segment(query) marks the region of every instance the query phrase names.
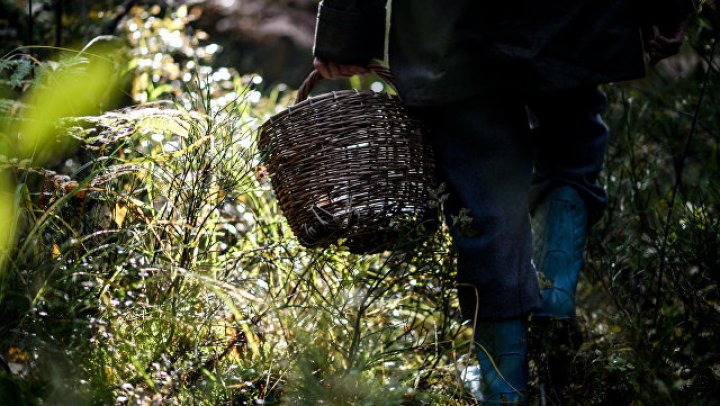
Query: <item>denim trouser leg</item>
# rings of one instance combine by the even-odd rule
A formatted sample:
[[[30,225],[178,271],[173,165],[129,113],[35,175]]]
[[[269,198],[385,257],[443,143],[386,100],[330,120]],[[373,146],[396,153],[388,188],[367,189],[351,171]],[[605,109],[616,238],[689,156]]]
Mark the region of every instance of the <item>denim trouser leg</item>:
[[[429,127],[440,170],[449,193],[444,212],[458,253],[458,277],[461,306],[465,316],[472,319],[476,310],[476,294],[473,286],[477,287],[479,299],[477,310],[479,319],[498,319],[519,317],[528,313],[540,305],[536,274],[531,264],[531,237],[527,202],[532,173],[532,150],[524,101],[504,96],[485,97],[445,106],[416,108],[415,112]],[[473,222],[465,227],[453,225],[453,219],[463,207],[468,209]]]
[[[460,303],[465,317],[472,318],[476,310],[476,291],[470,285],[478,288],[478,319],[485,320],[520,317],[540,307],[540,298],[536,274],[531,264],[531,235],[528,212],[528,201],[531,209],[548,193],[558,186],[567,185],[574,187],[587,202],[591,218],[597,219],[606,205],[607,197],[597,178],[602,165],[608,133],[600,115],[606,104],[605,95],[595,87],[537,94],[525,100],[517,96],[489,95],[445,106],[414,108],[414,113],[429,127],[440,170],[450,195],[444,211],[458,252],[458,276]],[[453,219],[463,207],[468,209],[472,222],[470,227],[453,226]],[[527,110],[532,114],[532,131],[528,125]]]
[[[532,136],[535,147],[535,172],[532,184],[529,203],[531,211],[541,202],[545,195],[559,186],[571,186],[577,190],[588,205],[590,223],[595,222],[601,215],[607,204],[607,197],[605,191],[597,181],[598,175],[602,167],[608,136],[608,130],[600,115],[604,111],[606,104],[606,97],[596,86],[570,90],[538,94],[529,98],[528,106],[532,119]]]

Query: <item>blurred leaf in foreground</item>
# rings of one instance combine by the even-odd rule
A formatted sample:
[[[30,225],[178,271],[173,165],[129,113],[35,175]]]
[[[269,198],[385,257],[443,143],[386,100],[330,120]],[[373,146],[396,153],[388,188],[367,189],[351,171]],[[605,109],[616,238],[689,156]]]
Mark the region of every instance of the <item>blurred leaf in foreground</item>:
[[[8,134],[12,137],[16,136],[18,141],[15,150],[16,157],[23,159],[31,158],[34,164],[43,164],[54,152],[49,146],[54,142],[60,120],[64,118],[84,116],[96,113],[116,97],[119,76],[115,62],[108,56],[94,55],[90,57],[77,56],[68,61],[61,62],[57,71],[45,73],[45,80],[29,92],[26,98],[27,107]]]
[[[14,189],[8,179],[0,173],[0,269],[3,269],[7,259],[7,249],[10,245],[13,239],[16,220],[16,209]]]
[[[122,64],[122,50],[113,44],[105,46],[94,46],[57,62],[46,62],[36,68],[37,78],[32,88],[22,99],[22,108],[4,113],[0,119],[0,158],[9,164],[0,175],[0,269],[4,268],[14,236],[16,225],[16,204],[11,169],[14,163],[25,161],[32,166],[41,166],[54,156],[62,152],[65,148],[58,148],[62,143],[64,136],[62,131],[58,131],[63,119],[95,114],[113,103],[119,93]]]

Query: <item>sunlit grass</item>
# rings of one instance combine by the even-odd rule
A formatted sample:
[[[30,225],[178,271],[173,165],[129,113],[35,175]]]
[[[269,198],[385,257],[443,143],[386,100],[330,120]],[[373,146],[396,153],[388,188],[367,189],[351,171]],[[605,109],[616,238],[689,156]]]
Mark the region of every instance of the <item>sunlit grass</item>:
[[[18,373],[12,376],[31,398],[50,404],[261,404],[473,404],[460,384],[458,369],[468,361],[470,327],[460,320],[455,295],[453,254],[446,233],[440,232],[414,250],[356,257],[342,247],[308,252],[294,239],[278,208],[255,146],[255,128],[271,115],[288,106],[294,92],[277,86],[264,95],[257,90],[263,78],[240,75],[228,68],[213,68],[192,49],[202,41],[184,31],[191,12],[186,8],[162,17],[158,6],[129,15],[126,31],[134,59],[125,67],[133,73],[126,97],[144,104],[105,112],[105,75],[124,70],[119,58],[79,54],[78,59],[37,66],[36,87],[5,111],[3,133],[19,141],[8,143],[0,185],[0,240],[6,248],[0,296],[0,352]],[[642,99],[648,88],[609,87],[611,106],[608,120],[615,130],[605,177],[612,196],[610,211],[593,233],[580,303],[589,338],[572,367],[576,377],[571,394],[581,405],[654,401],[656,393],[676,403],[689,393],[712,393],[718,360],[714,358],[717,292],[709,270],[717,268],[719,225],[717,219],[718,192],[715,185],[717,142],[707,135],[718,126],[716,107],[708,105],[703,128],[707,131],[690,163],[691,172],[684,209],[673,226],[661,315],[652,318],[657,236],[672,159],[683,124],[685,100],[697,92],[691,79],[682,93],[656,92],[655,106]],[[71,140],[76,148],[60,148]]]
[[[39,167],[63,150],[57,148],[65,144],[62,120],[99,112],[100,107],[106,105],[116,98],[119,93],[118,86],[120,75],[117,71],[118,63],[112,59],[114,55],[107,51],[102,54],[85,54],[79,52],[54,63],[55,69],[49,64],[35,66],[35,74],[40,76],[18,104],[19,107],[3,115],[0,132],[5,137],[0,154],[3,158],[3,172],[0,177],[0,270],[7,270],[5,263],[8,259],[11,244],[14,240],[17,226],[18,195],[17,176],[10,176],[8,163],[14,162],[29,166]]]

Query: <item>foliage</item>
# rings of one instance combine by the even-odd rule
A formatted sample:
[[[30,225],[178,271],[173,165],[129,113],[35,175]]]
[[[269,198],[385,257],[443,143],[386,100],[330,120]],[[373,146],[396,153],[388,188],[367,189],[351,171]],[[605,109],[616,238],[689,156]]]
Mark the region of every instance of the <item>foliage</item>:
[[[52,45],[56,47],[76,47],[98,36],[114,34],[123,16],[128,10],[126,6],[140,1],[116,0],[92,1],[88,0],[63,1],[47,0],[0,0],[0,52],[5,53],[21,46],[38,53],[43,53],[43,49],[36,47],[40,45]]]
[[[585,317],[591,338],[575,360],[576,381],[568,394],[575,402],[585,404],[683,404],[692,399],[693,404],[714,404],[720,392],[720,360],[717,334],[720,329],[718,285],[720,249],[718,214],[720,195],[718,157],[719,78],[715,45],[717,38],[715,11],[708,10],[704,17],[688,27],[688,35],[696,53],[686,52],[683,59],[670,61],[657,69],[643,82],[609,86],[610,109],[607,119],[613,133],[603,178],[610,196],[609,211],[594,229],[588,252]]]
[[[467,345],[467,331],[459,326],[451,300],[451,263],[443,233],[415,252],[356,257],[341,248],[310,253],[299,246],[279,214],[254,147],[254,127],[289,101],[279,88],[262,100],[253,88],[259,78],[241,77],[227,69],[209,70],[196,59],[184,62],[191,76],[180,75],[178,60],[196,57],[183,52],[192,47],[172,45],[188,14],[183,9],[168,18],[131,17],[127,35],[135,39],[133,99],[151,104],[106,112],[100,115],[64,119],[61,131],[81,144],[74,158],[59,165],[60,174],[36,165],[10,163],[10,170],[22,180],[20,235],[10,257],[8,285],[4,290],[2,337],[9,363],[25,381],[43,388],[37,392],[18,385],[16,390],[45,402],[134,403],[242,403],[279,401],[310,404],[320,399],[330,402],[375,404],[381,401],[461,397],[454,360]],[[181,37],[180,44],[192,44],[198,38]],[[420,390],[433,386],[435,393]]]
[[[471,404],[457,373],[468,360],[470,328],[461,322],[454,293],[453,255],[444,229],[412,250],[356,257],[342,247],[308,252],[298,244],[278,210],[254,143],[258,124],[290,103],[293,94],[280,86],[262,95],[256,88],[263,78],[209,65],[219,49],[190,26],[199,11],[183,6],[174,10],[133,8],[121,33],[129,49],[98,59],[93,47],[108,45],[116,51],[118,39],[95,40],[85,51],[42,61],[17,53],[0,60],[2,129],[4,141],[22,132],[17,125],[32,112],[43,124],[39,154],[31,155],[9,141],[4,143],[3,178],[0,218],[16,218],[17,234],[0,277],[0,403],[35,404]],[[587,339],[573,363],[573,384],[562,394],[572,404],[712,404],[720,392],[718,267],[720,240],[718,165],[718,78],[711,40],[717,36],[711,14],[689,31],[696,51],[687,53],[685,70],[660,70],[645,82],[607,86],[610,103],[607,120],[614,132],[603,177],[611,195],[610,208],[592,234],[579,301]],[[125,107],[98,102],[100,91],[86,94],[92,104],[82,107],[40,95],[68,71],[71,79],[110,58],[113,72],[127,72]],[[693,134],[687,154],[683,152],[691,130]],[[66,92],[78,93],[75,79]],[[703,88],[705,101],[696,107]]]

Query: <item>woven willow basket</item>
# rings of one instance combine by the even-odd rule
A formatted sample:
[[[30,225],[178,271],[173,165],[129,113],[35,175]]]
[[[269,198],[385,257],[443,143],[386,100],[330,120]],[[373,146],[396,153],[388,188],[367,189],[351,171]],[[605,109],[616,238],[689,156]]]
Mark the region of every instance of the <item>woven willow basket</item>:
[[[352,252],[369,253],[395,248],[399,242],[422,236],[417,230],[433,231],[435,212],[429,209],[429,192],[434,185],[435,165],[431,149],[425,141],[421,124],[407,115],[398,97],[385,93],[350,90],[332,92],[307,99],[308,94],[321,77],[317,71],[313,71],[299,89],[296,104],[270,118],[260,129],[259,144],[280,207],[301,244],[309,248],[330,246],[342,239]],[[390,86],[394,86],[389,70],[375,63],[369,67]],[[427,222],[431,227],[417,227],[420,222]]]

